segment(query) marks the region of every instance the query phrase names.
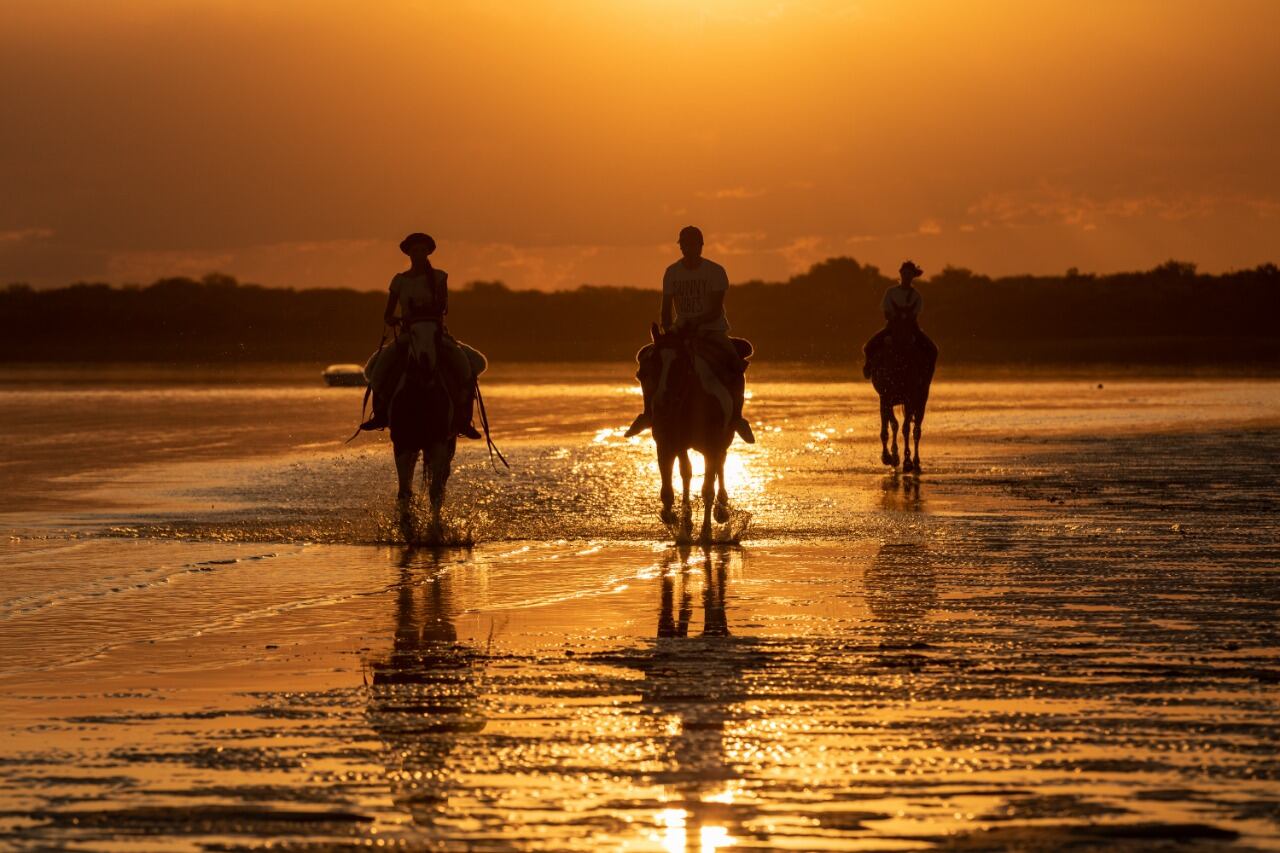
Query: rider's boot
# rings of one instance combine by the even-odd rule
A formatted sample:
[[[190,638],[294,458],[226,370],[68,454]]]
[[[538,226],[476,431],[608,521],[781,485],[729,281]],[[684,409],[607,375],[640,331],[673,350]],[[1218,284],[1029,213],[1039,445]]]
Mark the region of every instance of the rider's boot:
[[[373,409],[372,416],[360,425],[359,429],[364,431],[385,429],[388,425],[387,404],[379,393],[372,394]]]
[[[744,402],[745,386],[745,377],[740,374],[733,390],[734,407],[732,424],[735,432],[746,444],[755,444],[755,439],[750,423],[741,415]]]
[[[624,434],[624,437],[633,437],[652,427],[652,418],[647,406],[645,410],[636,417],[633,422]]]
[[[652,427],[652,421],[651,406],[653,389],[651,381],[645,381],[649,378],[643,367],[636,377],[641,381],[644,405],[642,413],[638,415],[625,433],[624,437],[632,437]]]
[[[477,385],[473,382],[465,395],[464,402],[459,408],[457,431],[459,435],[468,439],[477,440],[484,437],[474,426],[474,405]]]

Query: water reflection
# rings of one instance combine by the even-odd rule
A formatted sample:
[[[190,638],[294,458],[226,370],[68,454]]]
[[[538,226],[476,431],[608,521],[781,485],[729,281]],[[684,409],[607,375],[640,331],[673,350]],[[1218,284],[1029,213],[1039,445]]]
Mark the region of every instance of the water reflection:
[[[453,617],[450,574],[443,568],[441,551],[420,552],[410,547],[400,561],[392,648],[388,655],[370,662],[371,679],[367,710],[368,722],[384,743],[392,800],[419,824],[437,824],[443,816],[450,780],[447,762],[461,736],[481,731],[486,724],[480,708],[485,656],[479,649],[459,641]]]
[[[937,605],[937,575],[929,546],[921,543],[884,543],[880,547],[864,577],[864,589],[868,606],[882,632],[882,641],[909,645],[923,643],[929,626],[927,616]]]
[[[883,510],[896,511],[919,512],[924,510],[925,501],[922,493],[921,480],[918,475],[905,475],[894,469],[881,479],[881,506]]]
[[[663,846],[667,851],[711,851],[734,844],[742,835],[735,800],[740,773],[728,751],[726,734],[740,711],[745,692],[744,675],[753,664],[751,640],[731,636],[726,610],[727,586],[731,562],[742,559],[740,549],[724,546],[691,551],[688,547],[674,548],[665,554],[659,586],[657,637],[648,656],[635,663],[645,673],[640,688],[642,706],[648,706],[658,723],[657,758],[665,769],[654,776],[665,784],[670,806],[656,816]],[[702,629],[690,637],[695,588],[701,583]]]

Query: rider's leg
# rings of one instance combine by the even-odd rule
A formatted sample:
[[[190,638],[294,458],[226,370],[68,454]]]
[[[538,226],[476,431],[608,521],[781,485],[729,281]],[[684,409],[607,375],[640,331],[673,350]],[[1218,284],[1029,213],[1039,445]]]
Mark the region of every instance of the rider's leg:
[[[726,332],[703,333],[707,339],[715,342],[723,352],[723,374],[725,378],[726,389],[729,393],[733,408],[730,424],[745,443],[754,443],[755,439],[750,425],[742,416],[745,391],[745,376],[746,362],[739,356],[738,351]]]
[[[639,434],[652,426],[652,399],[655,389],[656,381],[654,359],[654,346],[650,344],[640,350],[637,355],[638,369],[636,376],[641,384],[644,408],[641,414],[637,416],[624,435],[628,437]]]
[[[917,342],[921,349],[932,362],[936,362],[938,355],[938,349],[936,345],[923,331],[919,331],[916,337]]]
[[[374,364],[369,378],[373,408],[372,416],[359,426],[361,430],[375,430],[384,429],[388,424],[388,411],[391,397],[399,380],[405,349],[402,334],[385,347]]]
[[[460,346],[450,338],[442,337],[439,344],[440,363],[447,377],[446,386],[450,391],[455,407],[455,421],[454,426],[459,435],[471,439],[480,439],[482,435],[473,424],[476,381],[469,361]]]
[[[870,373],[873,362],[888,335],[888,327],[886,326],[871,337],[864,346],[863,350],[864,354],[864,363],[862,371],[864,378],[870,378]]]

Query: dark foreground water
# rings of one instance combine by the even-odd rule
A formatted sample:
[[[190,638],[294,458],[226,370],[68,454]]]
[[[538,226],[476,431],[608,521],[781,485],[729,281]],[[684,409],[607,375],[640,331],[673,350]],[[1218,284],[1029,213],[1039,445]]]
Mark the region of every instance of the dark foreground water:
[[[736,449],[728,478],[736,514],[710,547],[676,546],[656,519],[656,477],[649,443],[619,438],[635,404],[623,367],[498,374],[485,392],[513,473],[496,473],[474,445],[461,452],[451,494],[451,535],[473,547],[428,548],[405,543],[393,517],[386,444],[366,438],[340,449],[358,394],[314,388],[289,374],[192,381],[131,372],[90,384],[72,377],[0,386],[0,415],[11,438],[0,459],[0,781],[0,837],[4,846],[177,849],[387,847],[458,850],[836,850],[1275,849],[1280,847],[1280,494],[1280,385],[1268,382],[1087,378],[939,382],[926,426],[923,476],[902,478],[879,466],[874,402],[867,387],[796,371],[760,372],[749,409],[761,442]]]

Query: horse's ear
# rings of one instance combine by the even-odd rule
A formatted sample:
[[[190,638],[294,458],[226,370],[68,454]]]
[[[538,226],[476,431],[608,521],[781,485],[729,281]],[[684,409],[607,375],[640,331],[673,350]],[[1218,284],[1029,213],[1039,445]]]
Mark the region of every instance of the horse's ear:
[[[653,322],[651,325],[651,340],[656,342],[659,336],[659,326],[657,322]]]

